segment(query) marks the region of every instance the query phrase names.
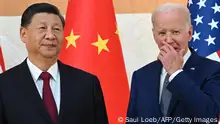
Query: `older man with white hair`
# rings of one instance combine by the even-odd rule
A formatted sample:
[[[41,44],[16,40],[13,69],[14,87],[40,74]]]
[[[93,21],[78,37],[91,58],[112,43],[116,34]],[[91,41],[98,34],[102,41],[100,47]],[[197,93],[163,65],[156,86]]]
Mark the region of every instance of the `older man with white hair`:
[[[168,3],[159,7],[153,12],[152,19],[153,29],[152,29],[155,41],[160,51],[157,60],[137,70],[133,73],[130,98],[126,121],[132,123],[147,123],[151,122],[164,123],[162,122],[171,123],[217,123],[218,119],[217,118],[219,114],[220,104],[220,63],[204,58],[196,54],[192,49],[187,46],[192,37],[192,28],[189,10],[184,5],[173,3]]]

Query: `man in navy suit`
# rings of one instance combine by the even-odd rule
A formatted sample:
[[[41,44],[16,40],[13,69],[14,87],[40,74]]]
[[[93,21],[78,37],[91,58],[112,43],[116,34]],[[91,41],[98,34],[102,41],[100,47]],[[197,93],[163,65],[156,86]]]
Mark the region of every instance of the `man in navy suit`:
[[[188,41],[190,41],[192,37],[192,28],[189,10],[182,5],[170,3],[167,3],[156,9],[152,16],[153,29],[152,29],[155,41],[160,51],[157,60],[135,71],[132,78],[130,98],[126,121],[132,123],[180,123],[217,123],[217,118],[219,113],[220,103],[220,63],[207,59],[196,54],[192,49],[188,47]]]
[[[58,58],[62,45],[63,41],[64,18],[63,17],[55,6],[48,3],[37,3],[28,7],[24,12],[21,19],[20,38],[25,43],[28,53],[28,57],[20,64],[0,75],[0,124],[108,124],[108,120],[102,91],[99,80],[96,76],[81,70],[66,65],[59,61]]]

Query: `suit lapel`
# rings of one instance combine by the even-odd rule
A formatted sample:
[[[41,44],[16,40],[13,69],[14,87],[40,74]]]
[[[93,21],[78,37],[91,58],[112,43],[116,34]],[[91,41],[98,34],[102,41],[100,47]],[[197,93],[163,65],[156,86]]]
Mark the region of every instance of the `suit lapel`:
[[[153,71],[146,73],[149,74],[147,73],[151,74],[147,80],[149,83],[147,84],[149,88],[148,90],[151,95],[151,98],[149,98],[153,101],[149,102],[150,103],[152,104],[148,105],[151,109],[148,110],[151,110],[152,108],[152,106],[154,106],[153,109],[154,113],[155,111],[156,113],[158,116],[158,117],[162,115],[161,113],[159,101],[160,85],[160,78],[162,70],[162,63],[159,61],[155,61],[154,65],[150,67],[152,67],[152,68],[148,70],[153,70]]]
[[[77,110],[78,105],[75,104],[79,96],[77,96],[78,94],[74,92],[77,91],[77,74],[73,73],[72,72],[73,69],[69,67],[65,65],[59,61],[58,62],[58,66],[60,74],[61,93],[61,95],[60,108],[58,124],[62,124],[62,119],[65,111],[66,114],[68,110],[66,109],[73,108],[76,110]],[[72,115],[72,122],[74,122],[74,115]],[[74,101],[72,100],[76,100]]]
[[[155,83],[152,84],[152,86],[153,84],[156,89],[156,97],[157,95],[156,99],[158,99],[156,101],[159,107],[159,98],[160,88],[157,87],[160,87],[160,80],[162,69],[162,63],[159,61],[157,61],[155,68],[155,69],[154,73],[156,73],[152,75],[152,79],[155,80]]]
[[[192,76],[196,73],[194,73],[197,68],[197,65],[199,62],[200,57],[190,48],[191,54],[190,58],[188,59],[183,68],[184,72],[188,74],[189,76],[194,77]],[[174,109],[177,105],[179,100],[183,99],[182,98],[178,96],[172,96],[172,97],[169,108],[167,115],[168,116],[170,116],[172,113]]]
[[[65,69],[60,61],[58,61],[58,65],[60,76],[60,83],[61,87],[60,85],[61,91],[60,89],[61,94],[60,99],[60,107],[59,116],[58,123],[61,124],[62,122],[62,118],[64,110],[65,102],[66,101],[68,101],[67,97],[66,99],[64,94],[68,94],[68,90],[67,92],[66,87],[68,87],[67,84],[68,86],[67,81],[68,83],[68,77],[69,76],[65,75]]]
[[[22,91],[24,91],[24,94],[29,102],[33,105],[36,110],[36,112],[37,112],[50,123],[52,123],[51,118],[50,120],[49,114],[48,114],[43,102],[42,98],[41,98],[39,93],[37,89],[31,74],[29,69],[27,65],[26,58],[25,61],[23,61],[20,65],[20,69],[19,67],[20,72],[18,73],[19,77],[19,81],[18,81],[21,87]]]

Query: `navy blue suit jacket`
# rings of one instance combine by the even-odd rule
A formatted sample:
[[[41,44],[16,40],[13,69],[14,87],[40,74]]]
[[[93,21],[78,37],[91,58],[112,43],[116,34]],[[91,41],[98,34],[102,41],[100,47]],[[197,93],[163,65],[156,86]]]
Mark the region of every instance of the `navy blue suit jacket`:
[[[178,121],[177,119],[181,119],[187,117],[194,119],[197,118],[202,118],[201,122],[207,119],[214,118],[213,120],[217,118],[219,113],[220,103],[220,63],[198,56],[195,52],[191,50],[192,54],[184,66],[183,71],[176,75],[174,79],[170,82],[167,88],[172,93],[172,97],[169,108],[167,116],[172,117],[172,119],[176,119],[174,122]],[[160,110],[159,99],[160,76],[162,70],[162,66],[161,62],[157,60],[141,68],[133,73],[131,88],[130,98],[127,116],[128,121],[132,122],[132,118],[138,122],[141,123],[141,119],[149,118],[153,118],[161,119],[162,115]],[[142,122],[148,121],[150,120],[143,120]]]

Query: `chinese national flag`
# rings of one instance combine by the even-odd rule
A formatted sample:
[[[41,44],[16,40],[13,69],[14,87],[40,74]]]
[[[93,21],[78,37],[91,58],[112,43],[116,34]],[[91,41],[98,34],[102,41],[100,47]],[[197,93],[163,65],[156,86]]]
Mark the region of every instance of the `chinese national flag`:
[[[1,46],[0,47],[0,73],[4,72],[5,70],[4,60]]]
[[[128,101],[129,95],[129,89],[123,57],[120,43],[119,36],[113,5],[112,0],[69,0],[66,15],[66,23],[64,31],[64,35],[65,37],[63,47],[61,51],[60,58],[61,61],[67,64],[81,69],[91,73],[95,75],[99,78],[104,95],[105,102],[109,121],[110,124],[117,124],[121,121],[119,117],[125,117],[126,115]]]

